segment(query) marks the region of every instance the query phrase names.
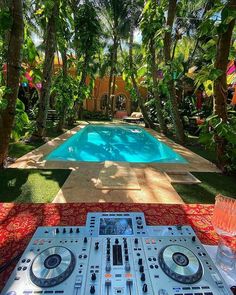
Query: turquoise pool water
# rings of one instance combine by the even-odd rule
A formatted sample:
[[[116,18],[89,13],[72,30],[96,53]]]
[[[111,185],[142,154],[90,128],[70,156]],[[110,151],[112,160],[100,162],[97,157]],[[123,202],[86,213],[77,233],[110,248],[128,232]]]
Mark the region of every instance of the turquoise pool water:
[[[129,125],[112,126],[100,125],[88,125],[66,141],[61,145],[46,156],[46,160],[69,161],[102,162],[106,160],[111,161],[145,163],[155,162],[168,163],[187,163],[187,161],[181,156],[175,152],[169,147],[156,139],[142,128]]]

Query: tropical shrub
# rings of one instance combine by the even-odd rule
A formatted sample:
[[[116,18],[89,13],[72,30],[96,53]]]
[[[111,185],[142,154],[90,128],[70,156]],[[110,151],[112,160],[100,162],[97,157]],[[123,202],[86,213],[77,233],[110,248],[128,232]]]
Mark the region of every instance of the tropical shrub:
[[[223,122],[223,121],[220,117],[216,115],[212,115],[207,118],[205,124],[201,126],[201,131],[199,139],[199,142],[205,145],[208,147],[216,149],[217,145],[219,141],[223,141],[225,148],[225,152],[223,156],[225,167],[225,172],[231,172],[236,171],[236,112],[232,110],[228,112],[228,118],[227,122]]]

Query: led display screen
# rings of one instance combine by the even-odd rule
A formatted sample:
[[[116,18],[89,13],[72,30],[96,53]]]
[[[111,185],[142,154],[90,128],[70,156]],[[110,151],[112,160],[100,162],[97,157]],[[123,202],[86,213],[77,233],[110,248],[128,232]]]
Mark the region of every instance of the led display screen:
[[[132,218],[102,218],[100,219],[99,234],[102,235],[133,235],[133,229],[132,222]]]

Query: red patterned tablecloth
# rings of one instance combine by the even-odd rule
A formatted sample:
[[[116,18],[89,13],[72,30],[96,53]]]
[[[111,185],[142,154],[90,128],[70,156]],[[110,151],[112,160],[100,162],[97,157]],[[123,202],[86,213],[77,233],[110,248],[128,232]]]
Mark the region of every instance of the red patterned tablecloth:
[[[0,266],[4,264],[9,260],[16,256],[24,250],[38,226],[73,225],[85,225],[87,213],[97,211],[138,211],[144,212],[146,219],[147,225],[174,225],[178,224],[187,225],[191,225],[194,229],[201,242],[207,244],[217,244],[217,236],[211,224],[211,218],[214,206],[212,205],[178,205],[156,204],[137,204],[115,203],[91,203],[57,204],[28,204],[0,203]],[[15,265],[13,262],[5,271],[0,274],[0,290],[2,289]]]

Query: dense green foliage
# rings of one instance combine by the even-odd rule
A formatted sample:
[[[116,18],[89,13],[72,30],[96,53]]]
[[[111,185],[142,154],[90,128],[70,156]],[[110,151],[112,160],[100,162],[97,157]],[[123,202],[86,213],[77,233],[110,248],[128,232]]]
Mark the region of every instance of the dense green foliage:
[[[108,76],[109,80],[107,91],[108,95],[104,115],[97,113],[93,115],[88,112],[84,112],[85,119],[108,118],[116,86],[116,76],[123,76],[132,99],[132,110],[141,109],[148,125],[174,137],[182,143],[184,140],[183,125],[186,135],[189,130],[189,117],[198,116],[207,120],[201,130],[201,143],[209,145],[219,153],[219,138],[223,142],[222,149],[225,159],[223,170],[228,172],[235,169],[235,113],[227,111],[226,100],[219,104],[216,86],[221,78],[224,84],[224,76],[217,62],[224,53],[220,51],[220,41],[234,24],[236,17],[236,10],[232,0],[198,0],[194,1],[180,0],[140,1],[126,0],[70,0],[39,0],[31,1],[27,0],[23,2],[24,26],[24,45],[22,49],[23,62],[21,72],[21,83],[36,85],[41,82],[44,88],[36,91],[39,98],[46,97],[46,101],[34,101],[26,110],[38,124],[30,123],[23,106],[18,100],[15,115],[15,122],[12,132],[11,138],[16,140],[25,136],[25,132],[36,127],[45,129],[48,108],[56,109],[58,119],[58,130],[63,130],[67,125],[71,125],[78,117],[83,118],[83,101],[93,96],[94,81],[96,77]],[[0,112],[5,108],[8,102],[4,100],[4,93],[11,90],[5,88],[6,82],[4,66],[6,62],[7,40],[12,23],[10,6],[4,6],[4,0],[1,4],[0,21],[0,65],[1,69],[0,78]],[[56,57],[59,65],[54,68],[52,83],[46,82],[51,80],[44,76],[50,72],[49,64],[44,64],[48,57],[48,51]],[[229,54],[225,59],[234,59],[236,54],[235,37],[235,30],[232,31],[232,39],[229,31]],[[205,106],[199,111],[196,106],[198,90],[205,95]],[[138,87],[146,87],[148,96],[142,97],[138,91]],[[49,41],[46,36],[55,36],[55,44]],[[227,114],[223,116],[219,110],[220,106]],[[224,98],[228,95],[224,89]],[[52,44],[56,47],[50,50]],[[223,161],[221,156],[217,161]]]

